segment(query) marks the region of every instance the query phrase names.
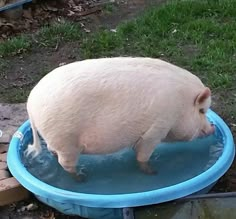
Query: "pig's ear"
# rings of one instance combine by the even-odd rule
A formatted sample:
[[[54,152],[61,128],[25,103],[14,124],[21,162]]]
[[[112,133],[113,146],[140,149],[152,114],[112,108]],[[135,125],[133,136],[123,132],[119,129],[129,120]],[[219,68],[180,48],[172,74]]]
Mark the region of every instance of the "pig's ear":
[[[203,103],[207,98],[211,96],[211,92],[209,88],[207,87],[205,87],[203,91],[197,96],[195,100],[195,104],[197,104],[198,105]]]

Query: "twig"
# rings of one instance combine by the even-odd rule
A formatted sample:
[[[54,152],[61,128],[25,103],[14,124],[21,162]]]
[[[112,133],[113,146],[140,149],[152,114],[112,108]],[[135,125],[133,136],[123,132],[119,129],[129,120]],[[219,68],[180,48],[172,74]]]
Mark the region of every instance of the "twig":
[[[91,4],[91,7],[104,6],[102,5],[113,4],[116,2],[108,1],[102,1],[100,2]]]
[[[57,40],[57,43],[54,49],[56,52],[58,50],[59,44],[59,40]]]
[[[19,87],[31,85],[33,83],[31,80],[30,82],[20,83],[22,84],[17,84],[13,83],[11,87],[19,88],[17,87]]]
[[[80,16],[85,16],[95,13],[102,10],[101,9],[100,7],[98,8],[99,7],[94,7],[92,8],[80,13],[77,14]]]
[[[35,39],[34,35],[31,35],[32,38],[34,42],[40,45],[44,45],[42,46],[47,47],[47,45],[45,43],[41,42],[40,42],[36,39]]]
[[[8,87],[0,83],[0,87],[1,85],[4,89],[8,88]]]

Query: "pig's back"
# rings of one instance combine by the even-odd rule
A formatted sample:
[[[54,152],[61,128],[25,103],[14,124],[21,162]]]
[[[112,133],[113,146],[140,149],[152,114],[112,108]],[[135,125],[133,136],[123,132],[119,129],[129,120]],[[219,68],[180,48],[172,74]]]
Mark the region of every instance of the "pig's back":
[[[176,83],[183,84],[186,86],[202,86],[201,81],[196,76],[181,68],[158,59],[144,58],[128,58],[122,57],[120,58],[104,58],[87,60],[73,63],[57,68],[45,76],[35,87],[32,92],[32,94],[38,92],[46,94],[45,98],[60,98],[65,96],[69,97],[72,93],[78,94],[72,98],[77,96],[81,96],[87,93],[90,94],[105,92],[105,95],[109,95],[108,90],[115,93],[129,88],[129,92],[134,90],[135,92],[141,89],[145,92],[151,89],[154,90],[160,84],[171,84]],[[163,85],[162,89],[170,89]]]

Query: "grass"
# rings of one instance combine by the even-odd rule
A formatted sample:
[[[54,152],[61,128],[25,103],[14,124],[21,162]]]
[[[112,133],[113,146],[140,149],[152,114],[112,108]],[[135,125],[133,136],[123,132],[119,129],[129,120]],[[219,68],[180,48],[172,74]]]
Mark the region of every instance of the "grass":
[[[55,23],[48,26],[43,27],[38,33],[36,37],[39,44],[46,46],[56,46],[56,44],[62,41],[66,42],[67,41],[71,41],[80,40],[81,38],[81,28],[79,24],[70,22],[64,22],[62,23]]]
[[[1,43],[0,44],[0,57],[5,57],[18,54],[29,51],[32,47],[33,46],[55,47],[58,43],[63,42],[79,40],[81,39],[81,28],[79,24],[70,22],[69,21],[65,21],[65,22],[58,23],[54,23],[43,27],[35,34],[30,36],[30,35],[23,34],[23,35],[15,37]]]
[[[166,60],[183,67],[198,75],[203,81],[214,90],[232,89],[236,82],[235,72],[236,66],[236,24],[235,20],[236,8],[236,0],[217,0],[213,1],[209,0],[196,1],[188,0],[182,1],[178,1],[172,1],[160,7],[151,9],[135,20],[120,24],[114,31],[104,29],[91,34],[83,34],[79,24],[69,22],[57,23],[44,27],[31,37],[24,35],[8,40],[0,44],[0,56],[6,57],[7,56],[30,50],[32,46],[55,47],[61,42],[74,41],[80,41],[80,52],[83,59],[90,58],[117,56],[145,56],[159,58]],[[13,100],[24,99],[27,94],[28,87],[22,87],[18,94],[14,94],[18,90],[10,90],[8,99]],[[5,63],[0,60],[0,70],[7,67]],[[39,79],[36,76],[35,81]]]
[[[0,57],[6,57],[4,56],[15,55],[21,53],[30,49],[31,45],[31,43],[28,37],[24,36],[19,36],[8,40],[3,43],[0,44]]]
[[[133,21],[119,25],[116,32],[105,30],[96,33],[82,44],[82,50],[83,58],[93,58],[109,56],[126,55],[139,56],[160,57],[190,70],[195,73],[206,83],[213,88],[217,88],[221,87],[226,88],[232,86],[235,78],[236,60],[236,24],[235,20],[236,8],[236,1],[232,0],[222,0],[218,1],[174,1],[159,8],[154,8],[148,11],[142,16]]]
[[[0,89],[0,93],[1,99],[5,99],[10,100],[7,102],[12,103],[21,102],[25,102],[30,92],[30,87],[28,86],[23,87],[25,88],[8,88],[7,91],[4,89]]]

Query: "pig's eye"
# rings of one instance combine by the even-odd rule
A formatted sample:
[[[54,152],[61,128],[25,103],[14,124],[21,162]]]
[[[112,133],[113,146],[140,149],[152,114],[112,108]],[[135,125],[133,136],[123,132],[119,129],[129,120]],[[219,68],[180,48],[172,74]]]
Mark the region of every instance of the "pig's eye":
[[[198,110],[200,111],[199,112],[202,114],[206,113],[205,112],[203,108]]]

